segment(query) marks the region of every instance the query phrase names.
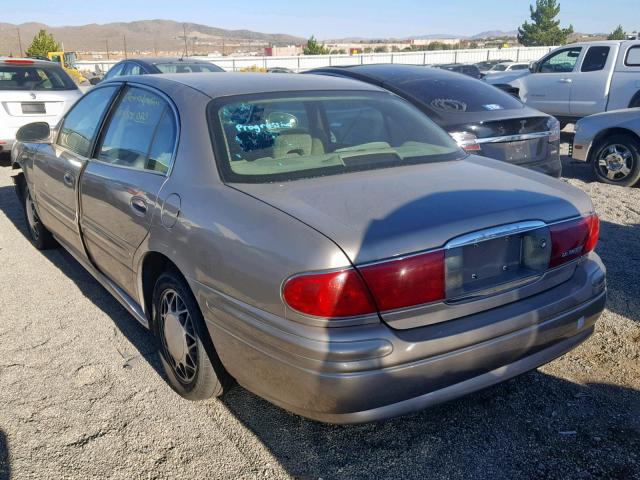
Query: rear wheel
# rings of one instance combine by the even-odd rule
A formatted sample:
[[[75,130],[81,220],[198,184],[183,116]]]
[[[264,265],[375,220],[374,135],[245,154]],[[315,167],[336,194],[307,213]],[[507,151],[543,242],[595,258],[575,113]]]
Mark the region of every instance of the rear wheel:
[[[26,182],[22,179],[23,184],[21,186],[23,205],[30,240],[35,247],[40,250],[44,250],[54,248],[58,245],[50,232],[42,223],[38,215],[37,211]]]
[[[611,136],[600,143],[593,158],[592,165],[596,176],[599,181],[610,184],[622,186],[634,186],[640,179],[640,141],[635,136],[621,134]]]
[[[202,400],[221,396],[231,383],[231,378],[221,364],[205,325],[201,311],[186,281],[174,270],[161,275],[155,285],[153,299],[153,329],[158,342],[160,356],[171,387],[183,397],[189,400]]]

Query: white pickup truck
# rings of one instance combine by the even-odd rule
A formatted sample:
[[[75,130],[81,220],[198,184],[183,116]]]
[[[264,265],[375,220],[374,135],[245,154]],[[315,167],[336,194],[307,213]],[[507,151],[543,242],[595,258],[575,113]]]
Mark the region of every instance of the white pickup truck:
[[[582,117],[606,111],[640,106],[640,40],[629,41],[606,41],[577,43],[557,48],[538,61],[530,65],[531,74],[512,80],[509,84],[519,95],[522,101],[528,105],[558,118],[562,124],[571,123]]]

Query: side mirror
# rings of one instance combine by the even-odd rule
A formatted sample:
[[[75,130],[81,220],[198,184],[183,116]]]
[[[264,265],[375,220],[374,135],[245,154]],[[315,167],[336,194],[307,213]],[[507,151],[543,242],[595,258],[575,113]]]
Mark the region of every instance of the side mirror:
[[[529,69],[530,73],[536,73],[538,69],[538,62],[537,62],[534,61],[529,64]]]
[[[16,140],[25,143],[49,143],[50,139],[51,131],[49,124],[45,122],[35,122],[23,126],[16,132]]]

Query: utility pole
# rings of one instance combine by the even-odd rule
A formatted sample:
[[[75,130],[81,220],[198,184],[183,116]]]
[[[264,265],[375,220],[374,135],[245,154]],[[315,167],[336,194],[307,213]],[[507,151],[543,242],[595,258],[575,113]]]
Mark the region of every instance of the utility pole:
[[[106,47],[106,52],[107,60],[111,59],[110,58],[109,49],[109,44],[108,39],[105,39]]]
[[[127,52],[126,35],[123,35],[124,53],[125,59],[128,59]]]
[[[188,57],[188,48],[187,41],[186,28],[186,24],[183,24],[183,29],[184,47],[184,57]]]
[[[19,46],[20,56],[21,58],[23,55],[23,50],[21,40],[20,30],[21,29],[17,28],[17,33]]]

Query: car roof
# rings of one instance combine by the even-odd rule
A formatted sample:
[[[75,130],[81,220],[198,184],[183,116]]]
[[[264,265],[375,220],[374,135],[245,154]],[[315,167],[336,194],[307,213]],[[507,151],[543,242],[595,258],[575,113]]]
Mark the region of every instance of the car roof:
[[[350,72],[356,77],[366,77],[375,81],[391,83],[398,83],[418,78],[425,79],[445,80],[452,79],[460,79],[460,74],[442,68],[453,65],[439,65],[435,68],[416,65],[390,64],[373,64],[369,65],[360,65],[341,67],[328,67],[315,69],[307,73],[334,73],[340,75],[349,75]],[[452,64],[458,66],[463,66],[463,64]]]
[[[129,57],[129,58],[121,60],[121,62],[128,61],[136,62],[144,64],[153,65],[160,63],[165,64],[193,64],[197,63],[202,64],[210,64],[211,62],[205,60],[197,59],[189,57]]]
[[[284,73],[277,75],[269,75],[262,73],[227,73],[223,75],[213,73],[188,73],[174,74],[142,75],[119,77],[109,81],[119,81],[146,84],[161,89],[169,84],[181,84],[199,91],[212,98],[246,94],[254,94],[276,92],[315,91],[329,90],[334,91],[346,90],[357,91],[385,91],[384,89],[351,79],[314,75],[305,75]]]

